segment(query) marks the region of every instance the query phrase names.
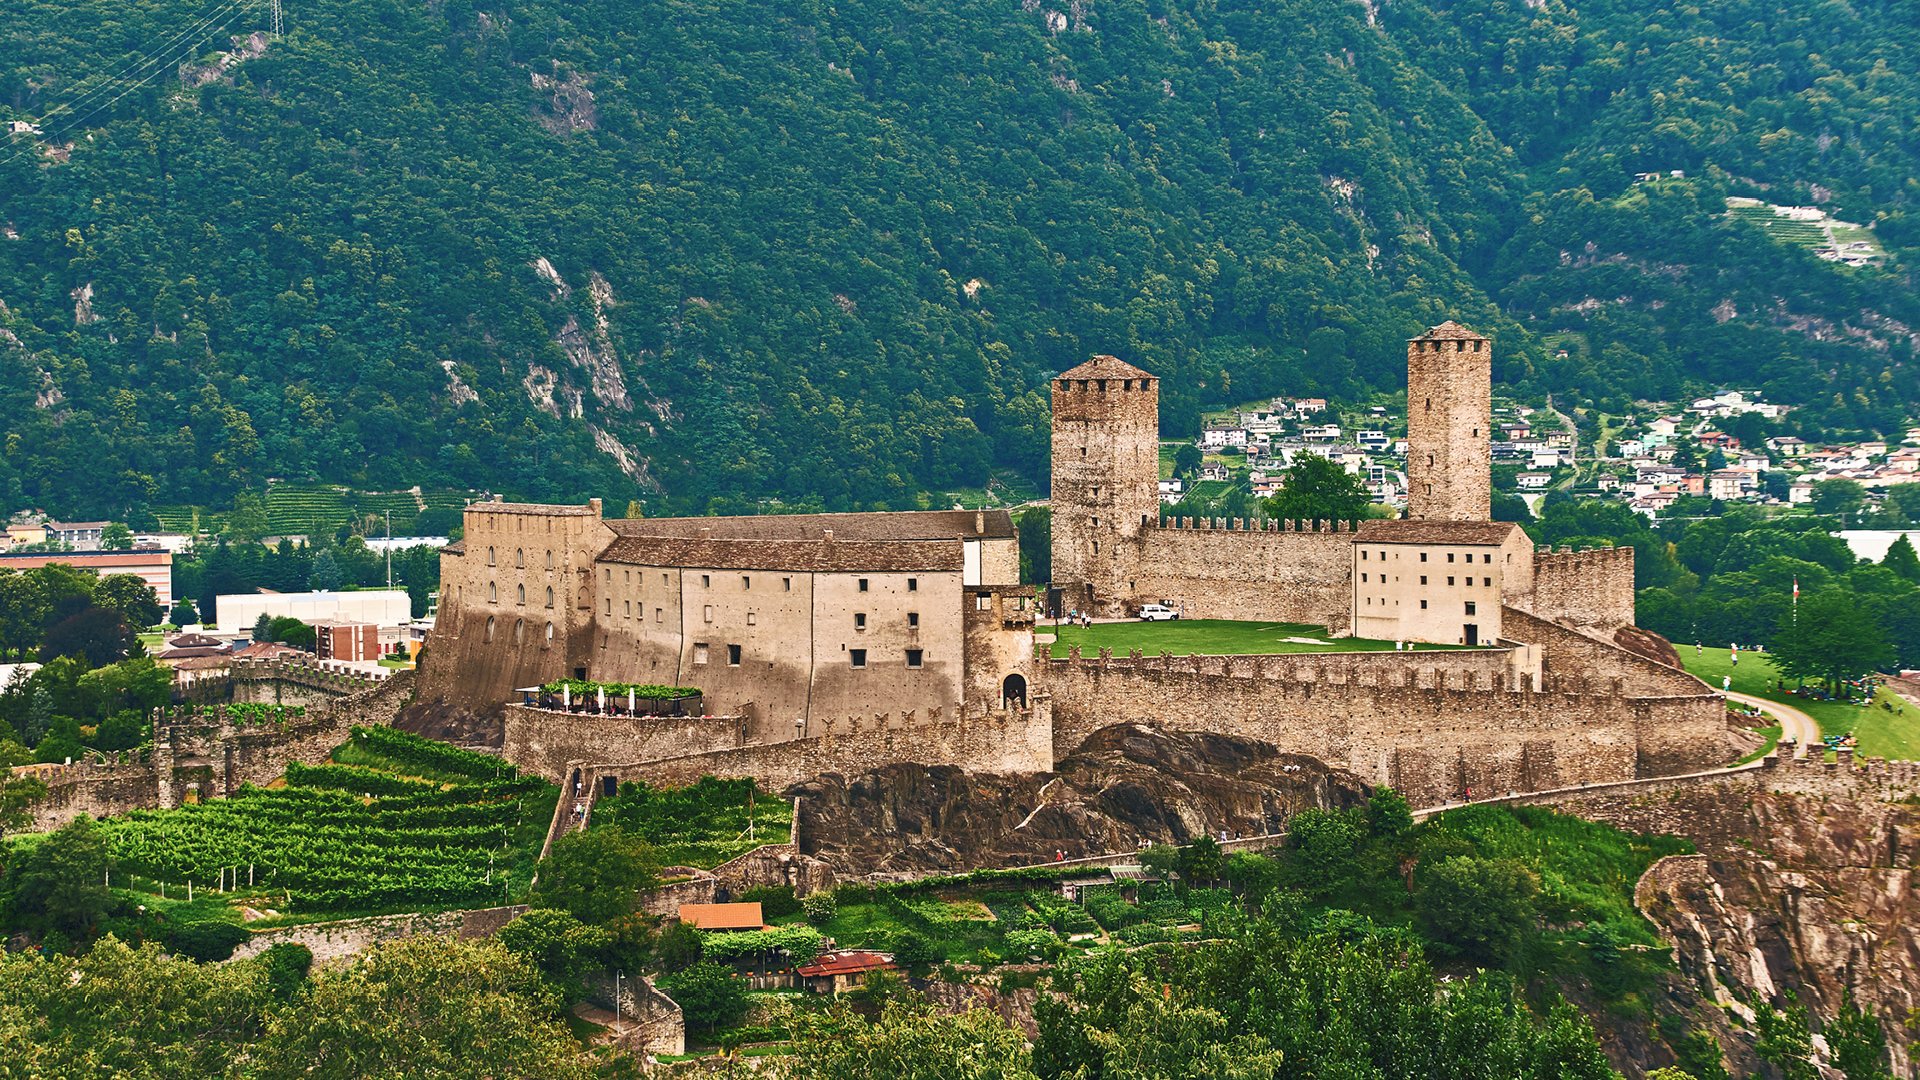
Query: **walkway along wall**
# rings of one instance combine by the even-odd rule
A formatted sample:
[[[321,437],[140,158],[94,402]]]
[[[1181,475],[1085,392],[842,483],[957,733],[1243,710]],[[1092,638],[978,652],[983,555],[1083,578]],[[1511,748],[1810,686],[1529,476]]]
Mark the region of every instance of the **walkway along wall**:
[[[1055,755],[1064,757],[1101,726],[1130,721],[1249,737],[1351,769],[1371,783],[1393,786],[1418,805],[1473,793],[1539,790],[1646,776],[1646,770],[1683,771],[1723,760],[1724,705],[1714,693],[1627,698],[1623,679],[1551,678],[1547,692],[1535,692],[1530,677],[1506,678],[1504,650],[1431,654],[1325,654],[1314,656],[1063,659],[1049,662],[1045,683],[1053,696]],[[1691,756],[1674,748],[1691,745]]]
[[[122,762],[76,764],[42,775],[50,792],[31,808],[34,830],[55,829],[83,814],[100,818],[134,809],[178,807],[190,791],[203,797],[228,796],[245,784],[264,785],[282,776],[289,761],[317,764],[348,737],[351,727],[388,724],[410,698],[413,673],[401,672],[381,682],[366,682],[361,692],[308,706],[306,715],[278,723],[250,725],[234,723],[220,706],[188,706],[164,711],[156,721],[153,747],[145,755]]]

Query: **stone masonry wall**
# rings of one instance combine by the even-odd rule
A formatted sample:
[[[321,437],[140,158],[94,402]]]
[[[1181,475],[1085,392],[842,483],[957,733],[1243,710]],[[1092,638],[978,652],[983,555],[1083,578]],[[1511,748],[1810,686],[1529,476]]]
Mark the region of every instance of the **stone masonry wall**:
[[[1293,522],[1230,520],[1192,522],[1183,520],[1147,527],[1136,542],[1139,554],[1129,593],[1135,603],[1172,601],[1186,617],[1307,623],[1345,632],[1351,609],[1351,534],[1341,523],[1322,522],[1325,531],[1295,528]]]
[[[747,727],[744,718],[723,716],[679,717],[610,717],[566,713],[515,705],[505,707],[503,756],[516,766],[559,783],[563,782],[569,762],[633,761],[686,756],[742,747],[747,744]]]
[[[1534,552],[1534,581],[1531,599],[1525,606],[1540,617],[1606,633],[1634,623],[1634,549],[1627,547]]]
[[[277,944],[300,944],[311,950],[316,965],[352,958],[384,942],[424,935],[447,935],[463,938],[490,937],[527,910],[525,904],[492,908],[432,913],[409,913],[281,927],[256,932],[236,949],[231,959],[243,959],[256,956]]]
[[[949,722],[927,723],[881,714],[854,727],[804,739],[665,759],[600,766],[595,775],[615,777],[619,782],[642,781],[658,786],[691,784],[703,776],[756,778],[765,786],[776,790],[823,773],[851,775],[898,762],[940,762],[982,772],[1044,772],[1053,769],[1052,713],[1050,703],[1043,697],[1034,700],[1027,711],[1006,710]]]

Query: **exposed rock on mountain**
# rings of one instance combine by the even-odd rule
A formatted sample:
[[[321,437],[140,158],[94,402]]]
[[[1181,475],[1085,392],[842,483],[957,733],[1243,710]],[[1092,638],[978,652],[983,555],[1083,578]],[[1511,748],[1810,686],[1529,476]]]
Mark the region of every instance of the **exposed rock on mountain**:
[[[1139,725],[1118,725],[1095,732],[1075,753],[1059,762],[1056,775],[985,775],[950,766],[892,765],[851,777],[828,774],[789,789],[788,796],[801,796],[803,849],[842,868],[862,872],[968,868],[1045,862],[1061,851],[1068,857],[1126,850],[1142,842],[1184,843],[1199,835],[1227,830],[1244,836],[1278,831],[1293,814],[1306,808],[1351,806],[1363,801],[1369,789],[1354,775],[1306,756],[1281,753],[1269,744],[1231,736],[1165,731]]]

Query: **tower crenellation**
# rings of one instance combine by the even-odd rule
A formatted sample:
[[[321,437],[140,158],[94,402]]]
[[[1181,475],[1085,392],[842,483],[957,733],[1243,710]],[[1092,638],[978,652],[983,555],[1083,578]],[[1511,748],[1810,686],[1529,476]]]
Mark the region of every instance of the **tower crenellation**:
[[[1491,346],[1490,340],[1449,320],[1408,341],[1408,518],[1445,521],[1485,521],[1491,517]]]

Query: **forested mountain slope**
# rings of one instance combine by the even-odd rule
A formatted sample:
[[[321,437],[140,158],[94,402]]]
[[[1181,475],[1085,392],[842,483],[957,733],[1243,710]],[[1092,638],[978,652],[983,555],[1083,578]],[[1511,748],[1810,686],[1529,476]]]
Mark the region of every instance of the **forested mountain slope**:
[[[1749,4],[1655,11],[1616,0],[1571,9],[1559,3],[1174,3],[1119,0],[439,2],[290,0],[284,38],[268,40],[266,8],[179,0],[22,0],[0,24],[0,118],[39,124],[0,149],[0,503],[117,515],[147,502],[222,502],[272,476],[391,486],[486,486],[537,499],[643,495],[659,510],[804,499],[830,507],[901,506],[1006,467],[1037,480],[1045,470],[1046,376],[1097,351],[1116,352],[1165,376],[1164,423],[1191,430],[1202,407],[1284,390],[1343,393],[1401,378],[1401,338],[1448,316],[1497,332],[1504,380],[1603,398],[1683,392],[1692,382],[1736,379],[1818,407],[1802,415],[1833,428],[1892,427],[1912,408],[1914,296],[1898,251],[1915,193],[1914,4],[1814,5],[1793,19]],[[1804,202],[1815,186],[1895,249],[1888,268],[1844,270],[1771,242],[1721,212],[1728,193]],[[1686,168],[1689,180],[1630,187],[1634,170]],[[1587,331],[1561,361],[1540,340],[1558,330]]]

